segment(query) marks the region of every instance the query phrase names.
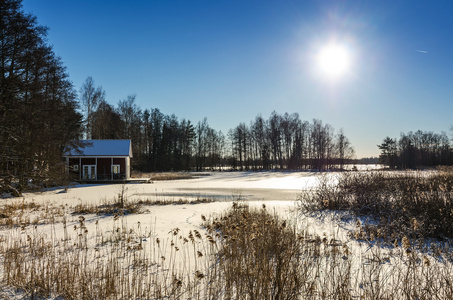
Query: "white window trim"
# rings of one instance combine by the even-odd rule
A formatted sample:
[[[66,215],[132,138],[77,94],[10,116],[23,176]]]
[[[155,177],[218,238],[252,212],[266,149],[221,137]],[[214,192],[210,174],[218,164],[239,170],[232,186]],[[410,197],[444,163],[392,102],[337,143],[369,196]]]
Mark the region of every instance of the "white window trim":
[[[121,169],[120,165],[116,164],[111,166],[111,170],[112,174],[119,174],[121,173]],[[115,173],[114,170],[116,166],[118,168],[118,172]]]
[[[82,175],[83,179],[88,179],[92,180],[97,178],[97,166],[95,165],[83,165],[83,170]],[[85,168],[89,169],[87,171],[89,172],[85,173]],[[92,174],[91,170],[94,170],[94,174]]]

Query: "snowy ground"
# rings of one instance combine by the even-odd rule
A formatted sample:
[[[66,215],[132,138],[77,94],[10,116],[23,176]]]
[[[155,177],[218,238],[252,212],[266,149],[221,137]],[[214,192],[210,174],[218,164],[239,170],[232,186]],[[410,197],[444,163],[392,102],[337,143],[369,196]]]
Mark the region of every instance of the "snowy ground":
[[[213,218],[232,206],[233,202],[241,201],[260,208],[264,203],[268,211],[277,213],[280,217],[301,228],[308,234],[342,241],[357,259],[352,263],[358,275],[373,269],[373,256],[396,258],[391,263],[389,258],[384,265],[380,263],[386,274],[392,274],[391,266],[404,265],[404,257],[388,248],[373,247],[372,243],[356,241],[350,238],[347,233],[355,229],[355,220],[339,212],[328,212],[314,216],[307,215],[298,210],[298,198],[303,190],[316,188],[319,176],[336,176],[335,172],[323,173],[301,172],[215,172],[199,174],[194,172],[195,178],[186,180],[158,181],[152,183],[116,184],[87,184],[70,186],[67,190],[61,188],[43,192],[25,193],[22,198],[14,198],[0,199],[0,206],[33,202],[38,208],[20,217],[34,226],[6,228],[0,230],[0,238],[10,245],[16,239],[27,240],[28,236],[41,237],[50,240],[60,249],[72,249],[71,243],[78,249],[84,242],[98,262],[113,256],[106,240],[112,240],[119,231],[132,247],[140,245],[150,260],[159,261],[161,257],[172,257],[172,263],[179,271],[191,274],[195,273],[197,251],[205,247],[202,243],[189,247],[182,241],[196,231],[206,238],[206,233],[202,224],[202,216]],[[173,202],[180,200],[209,199],[214,202],[194,204],[146,205],[142,207],[141,213],[131,214],[118,218],[111,214],[73,214],[76,205],[87,206],[98,206],[114,200],[122,192],[126,197],[126,201],[145,200],[151,201],[155,200]],[[24,293],[3,287],[0,291],[0,298],[23,299]],[[171,267],[162,263],[155,266],[165,272]],[[178,239],[172,234],[177,227]],[[49,221],[49,216],[56,216],[55,221]],[[175,252],[175,246],[180,247],[181,251]],[[212,263],[207,259],[206,264]],[[358,280],[356,286],[361,284]]]
[[[201,174],[195,173],[194,179],[166,181],[156,181],[152,183],[110,184],[80,184],[71,186],[66,190],[62,188],[42,192],[24,193],[23,197],[0,199],[0,206],[32,202],[41,208],[28,212],[28,216],[20,216],[27,222],[39,226],[27,226],[25,230],[20,227],[0,230],[0,236],[10,243],[12,239],[24,239],[28,236],[42,236],[47,240],[57,241],[61,248],[62,241],[69,240],[73,243],[80,243],[77,237],[81,231],[81,215],[72,213],[77,205],[98,206],[113,200],[123,191],[127,201],[140,200],[164,200],[170,202],[181,200],[210,199],[215,202],[195,204],[147,205],[140,214],[130,214],[118,219],[108,214],[83,214],[83,225],[87,233],[87,246],[92,249],[97,247],[100,238],[111,238],[119,228],[134,231],[135,243],[140,243],[149,254],[156,248],[156,240],[159,239],[163,252],[150,259],[159,260],[160,255],[171,257],[173,238],[170,232],[177,228],[181,237],[188,237],[190,232],[199,231],[204,235],[202,224],[202,216],[213,217],[231,207],[234,201],[244,201],[255,207],[265,204],[269,212],[274,212],[287,219],[295,219],[294,215],[297,211],[297,199],[302,189],[309,189],[315,186],[317,173],[303,172],[215,172]],[[175,261],[174,265],[181,265],[182,270],[193,264],[195,253],[188,253],[180,258],[181,262]],[[0,297],[21,299],[23,294],[7,290],[0,293]],[[52,215],[64,215],[66,227],[61,218],[54,222],[42,221]],[[50,213],[56,210],[63,213]],[[107,248],[104,253],[108,256]]]
[[[186,230],[200,229],[201,215],[209,216],[214,213],[218,213],[230,207],[233,201],[245,201],[253,205],[261,205],[264,201],[267,207],[277,211],[287,217],[293,210],[297,203],[297,199],[302,189],[309,189],[316,185],[316,174],[308,172],[289,173],[273,172],[217,172],[212,173],[204,173],[200,176],[193,179],[168,181],[157,181],[152,183],[128,184],[124,186],[127,199],[132,200],[161,200],[172,201],[202,198],[214,199],[214,203],[156,206],[148,206],[145,213],[127,216],[127,220],[129,224],[140,222],[142,226],[152,227],[156,235],[164,235],[174,228],[178,228]],[[68,210],[77,205],[99,205],[104,201],[111,201],[120,194],[123,186],[119,184],[83,184],[70,187],[67,191],[60,189],[36,193],[24,193],[23,198],[7,199],[1,199],[0,203],[8,203],[12,201],[31,201],[43,206],[64,207]],[[85,216],[87,225],[97,221],[111,223],[111,217],[91,215],[93,216]],[[68,220],[68,227],[78,223],[78,216],[74,216]]]
[[[152,183],[116,184],[81,184],[72,186],[66,191],[62,188],[44,192],[24,193],[22,198],[14,198],[0,199],[0,205],[11,203],[32,202],[49,209],[56,208],[66,211],[68,229],[80,223],[79,214],[71,214],[76,205],[99,205],[113,200],[124,189],[127,200],[163,200],[167,201],[190,200],[207,198],[215,201],[210,203],[157,205],[145,206],[143,212],[139,214],[131,214],[124,217],[124,220],[130,228],[138,224],[146,231],[150,231],[154,237],[166,238],[172,229],[179,228],[182,234],[186,234],[192,230],[203,230],[201,216],[210,217],[220,213],[231,207],[234,201],[245,201],[251,206],[261,207],[264,202],[269,212],[277,212],[282,218],[290,220],[300,226],[309,227],[311,233],[322,235],[334,235],[338,237],[346,237],[351,224],[336,222],[340,218],[335,214],[329,214],[323,218],[301,215],[297,209],[299,196],[302,190],[314,188],[318,182],[317,176],[336,176],[334,173],[292,172],[214,172],[201,174],[195,173],[195,179],[164,181],[156,181]],[[90,232],[95,232],[95,227],[112,231],[114,226],[113,215],[91,215],[84,215],[85,225]],[[57,237],[63,235],[62,225],[45,224],[38,227],[39,232],[50,235],[55,233]],[[30,217],[31,224],[35,220],[41,225],[42,212]]]
[[[276,213],[282,218],[294,223],[300,228],[309,229],[307,233],[323,236],[329,236],[346,240],[348,231],[354,228],[354,221],[349,224],[340,221],[340,216],[334,213],[313,217],[301,214],[298,208],[298,198],[302,190],[315,188],[318,182],[318,176],[335,176],[335,173],[292,172],[213,172],[200,174],[194,172],[195,179],[164,181],[156,181],[152,183],[117,184],[88,184],[74,185],[66,191],[62,188],[49,191],[34,193],[24,193],[23,198],[5,199],[0,199],[0,205],[12,202],[33,202],[43,207],[60,208],[66,212],[67,229],[80,225],[80,214],[71,214],[76,205],[100,205],[114,199],[124,189],[128,201],[135,200],[164,200],[170,202],[179,200],[212,199],[212,203],[156,205],[145,206],[142,213],[126,215],[121,220],[121,226],[135,229],[139,226],[141,231],[150,233],[143,241],[147,242],[154,241],[158,238],[165,243],[171,240],[169,233],[175,228],[180,229],[180,236],[187,236],[190,231],[197,230],[203,233],[202,216],[213,217],[232,207],[233,202],[240,201],[246,202],[251,206],[261,207],[264,203],[269,212]],[[100,214],[102,215],[90,214],[84,216],[84,224],[94,241],[94,233],[100,230],[106,234],[110,234],[120,226],[112,215]],[[55,224],[45,224],[38,226],[38,232],[49,237],[63,239],[64,232],[62,222]],[[43,214],[30,217],[32,224],[34,219],[41,219]]]

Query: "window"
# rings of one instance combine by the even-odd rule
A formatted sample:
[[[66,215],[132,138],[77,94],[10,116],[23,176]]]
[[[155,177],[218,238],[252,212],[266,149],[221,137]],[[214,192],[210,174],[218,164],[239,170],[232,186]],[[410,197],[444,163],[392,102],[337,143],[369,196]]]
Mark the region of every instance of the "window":
[[[79,171],[79,165],[73,165],[73,171]]]
[[[83,179],[96,179],[96,165],[84,165],[83,168]]]
[[[112,165],[112,173],[115,174],[119,174],[120,172],[120,165]]]

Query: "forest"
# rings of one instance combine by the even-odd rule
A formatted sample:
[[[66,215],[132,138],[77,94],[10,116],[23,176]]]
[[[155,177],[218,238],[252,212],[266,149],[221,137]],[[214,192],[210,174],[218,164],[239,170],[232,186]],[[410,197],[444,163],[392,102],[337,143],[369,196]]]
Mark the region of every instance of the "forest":
[[[437,133],[419,130],[415,132],[401,133],[400,139],[386,137],[378,147],[381,151],[379,162],[393,169],[419,169],[425,167],[433,167],[441,165],[453,165],[453,149],[451,146],[449,138],[445,132]]]
[[[78,138],[82,131],[82,116],[78,110],[77,95],[60,58],[56,56],[46,39],[47,28],[39,25],[35,17],[24,13],[21,9],[21,2],[16,0],[9,0],[0,2],[0,123],[0,187],[4,190],[11,190],[12,184],[20,190],[32,181],[36,183],[52,184],[55,179],[61,177],[61,154],[68,141]]]

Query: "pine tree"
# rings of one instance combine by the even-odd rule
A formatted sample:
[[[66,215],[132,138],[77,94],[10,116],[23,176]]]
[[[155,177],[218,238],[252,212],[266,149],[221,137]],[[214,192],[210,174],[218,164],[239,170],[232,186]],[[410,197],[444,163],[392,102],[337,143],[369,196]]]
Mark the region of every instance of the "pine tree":
[[[47,185],[55,183],[64,176],[64,164],[62,160],[62,153],[67,142],[78,137],[80,133],[81,123],[81,117],[77,110],[76,94],[61,61],[46,42],[47,29],[38,25],[36,17],[23,13],[20,0],[5,0],[0,2],[0,120],[0,155],[1,159],[0,168],[0,186],[3,191],[13,191],[17,194],[30,183],[37,185]]]

